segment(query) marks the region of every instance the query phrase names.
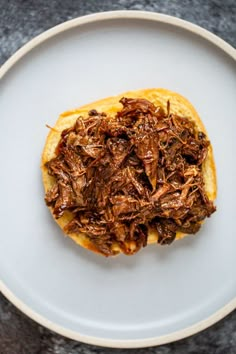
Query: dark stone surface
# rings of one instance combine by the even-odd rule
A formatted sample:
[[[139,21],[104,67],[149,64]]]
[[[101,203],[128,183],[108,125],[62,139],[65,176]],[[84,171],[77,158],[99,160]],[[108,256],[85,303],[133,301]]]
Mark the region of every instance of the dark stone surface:
[[[197,24],[215,33],[235,47],[236,47],[236,0],[223,1],[217,0],[208,1],[200,0],[185,0],[179,1],[161,0],[157,1],[147,0],[119,0],[115,1],[103,0],[80,1],[70,0],[53,0],[49,1],[45,0],[0,0],[0,64],[2,64],[21,46],[36,35],[57,24],[82,15],[102,11],[128,9],[154,11],[176,16]],[[125,350],[101,348],[76,342],[62,337],[38,325],[21,313],[0,294],[0,354],[45,354],[49,353],[62,354],[104,354],[117,353],[158,354],[186,353],[197,354],[236,354],[236,311],[212,327],[198,334],[183,340],[163,346],[146,349]]]

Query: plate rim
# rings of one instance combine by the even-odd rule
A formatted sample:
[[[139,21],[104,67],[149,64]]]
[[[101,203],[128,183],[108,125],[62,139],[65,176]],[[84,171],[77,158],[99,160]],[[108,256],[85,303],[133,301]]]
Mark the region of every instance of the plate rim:
[[[207,40],[222,50],[236,61],[236,49],[224,40],[211,32],[197,25],[185,20],[172,16],[161,13],[150,12],[148,11],[126,10],[119,10],[117,11],[108,11],[90,14],[72,19],[59,24],[47,30],[36,36],[21,47],[0,67],[0,79],[4,78],[3,77],[14,64],[35,47],[50,38],[58,34],[66,31],[72,28],[95,22],[116,19],[144,19],[176,26],[196,34],[201,37]]]
[[[15,52],[0,68],[0,81],[8,71],[25,55],[31,51],[35,47],[58,34],[73,28],[82,26],[86,24],[107,20],[118,19],[132,19],[149,20],[155,22],[169,24],[196,34],[219,48],[230,57],[236,61],[236,50],[232,46],[222,39],[214,34],[203,28],[190,22],[168,15],[145,11],[125,10],[119,11],[109,11],[91,14],[75,18],[57,25],[40,34],[32,39]],[[83,335],[78,332],[68,329],[49,320],[32,309],[22,301],[0,280],[0,292],[14,305],[23,313],[41,325],[59,334],[74,340],[90,344],[113,348],[141,348],[170,343],[190,336],[199,332],[211,326],[226,316],[231,312],[236,309],[236,297],[229,302],[210,316],[203,320],[185,328],[168,334],[144,339],[124,340],[109,339],[105,338]]]

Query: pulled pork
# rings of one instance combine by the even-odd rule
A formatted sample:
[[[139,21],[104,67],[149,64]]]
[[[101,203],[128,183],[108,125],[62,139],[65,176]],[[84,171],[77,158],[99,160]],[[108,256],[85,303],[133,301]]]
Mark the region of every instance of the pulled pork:
[[[176,232],[195,233],[199,230],[202,220],[209,216],[215,211],[215,207],[206,195],[202,171],[202,164],[206,158],[209,142],[203,132],[198,132],[193,122],[186,118],[171,114],[169,101],[167,105],[167,113],[161,108],[144,99],[121,98],[123,108],[113,117],[107,117],[105,113],[99,113],[95,110],[91,110],[86,118],[78,117],[74,126],[61,132],[61,138],[56,149],[56,157],[46,163],[49,175],[55,177],[55,185],[46,193],[45,200],[47,205],[52,207],[55,218],[59,218],[67,211],[73,213],[73,218],[65,227],[65,233],[84,233],[101,253],[107,256],[115,254],[112,245],[117,244],[125,254],[135,253],[147,244],[148,229],[155,229],[158,233],[158,244],[170,244],[176,238]]]

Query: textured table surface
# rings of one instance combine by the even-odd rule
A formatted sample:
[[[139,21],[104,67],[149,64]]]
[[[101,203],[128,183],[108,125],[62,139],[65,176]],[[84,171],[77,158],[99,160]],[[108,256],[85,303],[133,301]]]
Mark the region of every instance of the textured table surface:
[[[15,51],[30,39],[54,25],[79,16],[91,13],[103,11],[128,9],[160,12],[179,17],[199,25],[218,35],[236,48],[236,0],[221,1],[187,0],[178,1],[162,0],[157,1],[145,0],[119,0],[115,1],[103,0],[93,0],[89,1],[83,0],[57,0],[30,0],[0,0],[0,65],[4,63]],[[236,354],[236,311],[210,328],[189,338],[170,344],[152,348],[131,350],[107,349],[84,344],[67,339],[48,330],[38,325],[21,313],[0,294],[0,354],[45,354],[49,353],[66,354],[95,354],[112,353],[123,354],[127,353],[148,354],[192,353],[221,354]]]

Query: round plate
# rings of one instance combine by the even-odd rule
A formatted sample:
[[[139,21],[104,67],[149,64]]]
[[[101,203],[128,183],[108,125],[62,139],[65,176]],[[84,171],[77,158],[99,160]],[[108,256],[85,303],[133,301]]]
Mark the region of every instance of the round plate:
[[[235,214],[235,165],[233,161],[235,152],[236,108],[235,94],[236,90],[235,50],[231,46],[212,34],[190,23],[164,15],[134,11],[103,13],[88,16],[70,21],[51,29],[30,42],[16,53],[0,70],[1,137],[0,142],[1,184],[1,204],[0,267],[1,289],[4,295],[25,313],[43,325],[61,334],[84,342],[113,347],[143,347],[173,341],[197,332],[217,321],[236,307],[236,259],[235,255],[236,243],[234,222]],[[40,168],[40,157],[48,131],[44,124],[53,125],[61,112],[104,97],[130,90],[150,87],[164,87],[178,92],[188,98],[196,108],[205,124],[214,147],[218,179],[217,211],[205,224],[197,236],[190,236],[167,247],[149,246],[133,257],[122,256],[107,259],[76,246],[71,239],[64,237],[52,218],[45,204]]]

